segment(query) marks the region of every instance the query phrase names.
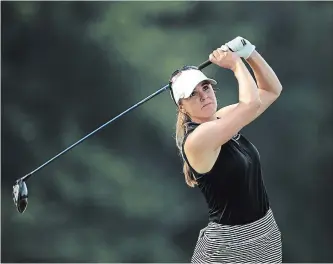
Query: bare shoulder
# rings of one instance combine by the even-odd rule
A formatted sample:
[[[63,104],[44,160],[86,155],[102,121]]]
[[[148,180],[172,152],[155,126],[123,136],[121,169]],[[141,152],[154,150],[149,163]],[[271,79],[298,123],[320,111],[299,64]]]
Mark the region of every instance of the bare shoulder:
[[[197,126],[195,130],[189,134],[185,143],[184,147],[185,149],[190,151],[194,151],[199,148],[200,151],[204,150],[200,147],[205,144],[206,139],[209,138],[209,134],[211,134],[216,124],[215,120],[203,123]]]
[[[212,128],[216,125],[214,121],[210,121],[199,125],[187,138],[184,144],[184,151],[188,161],[193,169],[199,173],[203,174],[211,170],[215,163],[219,153],[220,147],[216,148],[206,147],[210,144],[207,141],[206,136],[210,134],[209,131],[212,131]]]

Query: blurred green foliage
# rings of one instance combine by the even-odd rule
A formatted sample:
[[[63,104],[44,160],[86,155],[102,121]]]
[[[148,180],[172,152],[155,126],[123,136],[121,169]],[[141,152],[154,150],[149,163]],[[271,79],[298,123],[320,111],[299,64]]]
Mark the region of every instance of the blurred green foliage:
[[[333,262],[332,215],[330,206],[333,196],[330,189],[333,170],[331,161],[333,145],[332,135],[333,63],[333,2],[78,2],[1,2],[1,13],[2,161],[2,233],[2,262],[189,262],[200,229],[207,225],[207,209],[200,191],[186,187],[182,171],[182,164],[175,145],[174,135],[176,111],[168,93],[162,94],[121,118],[39,172],[29,182],[29,203],[27,211],[21,216],[16,212],[11,197],[12,185],[16,179],[26,174],[102,124],[166,84],[171,73],[185,64],[197,65],[206,60],[213,49],[239,35],[249,39],[277,73],[284,87],[281,97],[266,113],[243,131],[260,150],[266,183],[274,213],[283,235],[284,262]],[[220,107],[237,101],[237,84],[231,72],[210,65],[204,72],[219,81],[218,99]]]

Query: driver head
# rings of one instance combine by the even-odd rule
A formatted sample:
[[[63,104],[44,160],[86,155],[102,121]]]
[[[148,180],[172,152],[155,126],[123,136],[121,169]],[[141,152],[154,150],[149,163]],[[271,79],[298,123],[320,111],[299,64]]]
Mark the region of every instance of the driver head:
[[[14,186],[13,187],[13,199],[18,211],[18,212],[23,213],[26,209],[28,202],[28,192],[26,183],[22,180],[18,180]]]

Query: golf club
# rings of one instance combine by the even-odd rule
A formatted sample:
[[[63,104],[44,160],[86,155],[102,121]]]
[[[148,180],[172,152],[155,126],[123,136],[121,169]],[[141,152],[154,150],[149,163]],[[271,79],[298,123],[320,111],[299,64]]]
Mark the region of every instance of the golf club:
[[[165,91],[169,88],[172,96],[171,88],[169,83],[152,94],[134,105],[123,112],[102,125],[64,150],[40,166],[28,174],[18,179],[13,186],[13,193],[12,193],[15,206],[17,207],[18,212],[22,214],[26,210],[28,203],[28,191],[27,187],[26,182],[33,174],[41,169],[65,153],[84,141],[86,139],[94,134],[114,121],[127,113],[141,105],[159,94]],[[206,67],[212,63],[208,60],[196,67],[200,70]]]

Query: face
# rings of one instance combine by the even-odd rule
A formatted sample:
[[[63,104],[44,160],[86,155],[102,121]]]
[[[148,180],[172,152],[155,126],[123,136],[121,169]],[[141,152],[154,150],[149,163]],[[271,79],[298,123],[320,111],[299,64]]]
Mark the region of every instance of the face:
[[[191,117],[192,121],[200,123],[212,120],[217,109],[217,103],[215,93],[210,82],[205,81],[198,84],[192,93],[189,98],[181,99],[180,104],[180,111],[185,113]]]

